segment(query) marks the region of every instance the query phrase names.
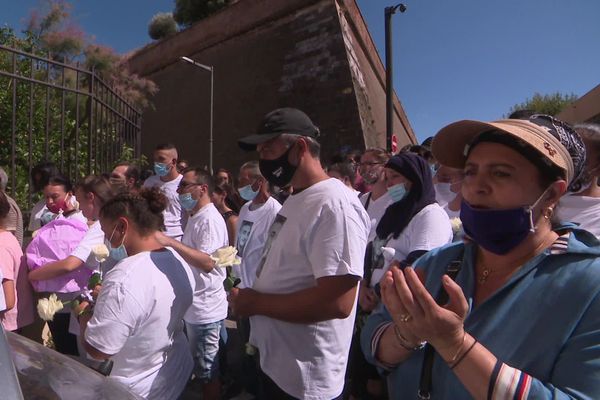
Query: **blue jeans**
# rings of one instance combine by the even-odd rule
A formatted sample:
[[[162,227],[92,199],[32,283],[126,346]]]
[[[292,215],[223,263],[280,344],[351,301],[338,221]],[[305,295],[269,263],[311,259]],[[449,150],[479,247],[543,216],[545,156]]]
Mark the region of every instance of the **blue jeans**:
[[[219,344],[223,320],[217,322],[204,324],[193,324],[186,322],[186,330],[195,364],[194,375],[202,382],[209,382],[219,377]]]

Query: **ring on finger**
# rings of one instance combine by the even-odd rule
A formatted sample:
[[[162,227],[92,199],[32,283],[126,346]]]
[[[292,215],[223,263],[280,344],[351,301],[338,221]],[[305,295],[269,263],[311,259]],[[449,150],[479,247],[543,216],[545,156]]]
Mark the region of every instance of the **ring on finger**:
[[[401,314],[399,317],[400,322],[401,322],[405,323],[410,321],[412,318],[413,317],[409,314]]]

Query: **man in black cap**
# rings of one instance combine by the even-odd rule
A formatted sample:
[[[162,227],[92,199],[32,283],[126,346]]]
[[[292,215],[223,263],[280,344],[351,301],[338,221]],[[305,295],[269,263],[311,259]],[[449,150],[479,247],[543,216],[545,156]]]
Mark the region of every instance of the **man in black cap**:
[[[320,145],[315,139],[320,132],[302,111],[291,108],[273,110],[264,118],[256,134],[239,140],[240,147],[258,151],[261,174],[272,184],[282,187],[292,184],[294,190],[279,212],[271,227],[253,288],[233,289],[230,295],[230,303],[237,316],[250,316],[252,327],[250,341],[259,350],[264,396],[269,399],[311,398],[328,399],[341,398],[349,348],[353,329],[357,286],[362,276],[364,256],[370,221],[358,198],[337,179],[329,178],[321,166],[319,157]]]

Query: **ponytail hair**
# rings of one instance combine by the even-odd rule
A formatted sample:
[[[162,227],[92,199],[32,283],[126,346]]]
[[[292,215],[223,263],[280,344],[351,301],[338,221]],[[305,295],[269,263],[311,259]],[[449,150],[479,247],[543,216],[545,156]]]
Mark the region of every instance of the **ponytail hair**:
[[[101,204],[105,204],[117,194],[118,192],[117,188],[111,184],[109,180],[106,177],[97,175],[90,175],[80,180],[76,185],[74,189],[79,189],[86,193],[92,193],[99,199]]]

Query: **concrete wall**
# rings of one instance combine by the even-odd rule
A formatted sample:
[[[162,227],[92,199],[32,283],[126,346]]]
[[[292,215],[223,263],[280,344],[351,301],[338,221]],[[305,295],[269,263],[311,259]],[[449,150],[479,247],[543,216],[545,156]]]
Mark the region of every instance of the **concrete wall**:
[[[263,115],[274,108],[286,106],[297,107],[305,111],[320,128],[325,160],[344,145],[357,148],[385,145],[385,104],[383,67],[354,0],[240,0],[213,16],[170,38],[148,46],[134,53],[128,62],[132,71],[156,82],[160,90],[153,100],[154,108],[144,112],[142,130],[142,151],[148,155],[156,144],[167,141],[175,143],[179,147],[180,158],[188,159],[193,165],[208,165],[210,73],[178,60],[180,56],[188,56],[204,64],[214,66],[214,168],[224,167],[235,171],[242,162],[255,157],[238,149],[236,139],[254,132]],[[414,141],[414,137],[400,103],[396,101],[396,124],[399,134],[399,145]]]
[[[563,121],[573,124],[580,122],[591,122],[600,123],[600,84],[580,98],[556,116]]]
[[[365,143],[365,147],[385,147],[386,139],[385,113],[386,101],[385,69],[359,8],[354,0],[338,1],[338,11],[350,64],[350,68],[353,78],[355,91],[363,129]],[[393,131],[398,140],[398,149],[409,143],[418,143],[411,126],[398,98],[394,92],[393,123],[394,127]]]

